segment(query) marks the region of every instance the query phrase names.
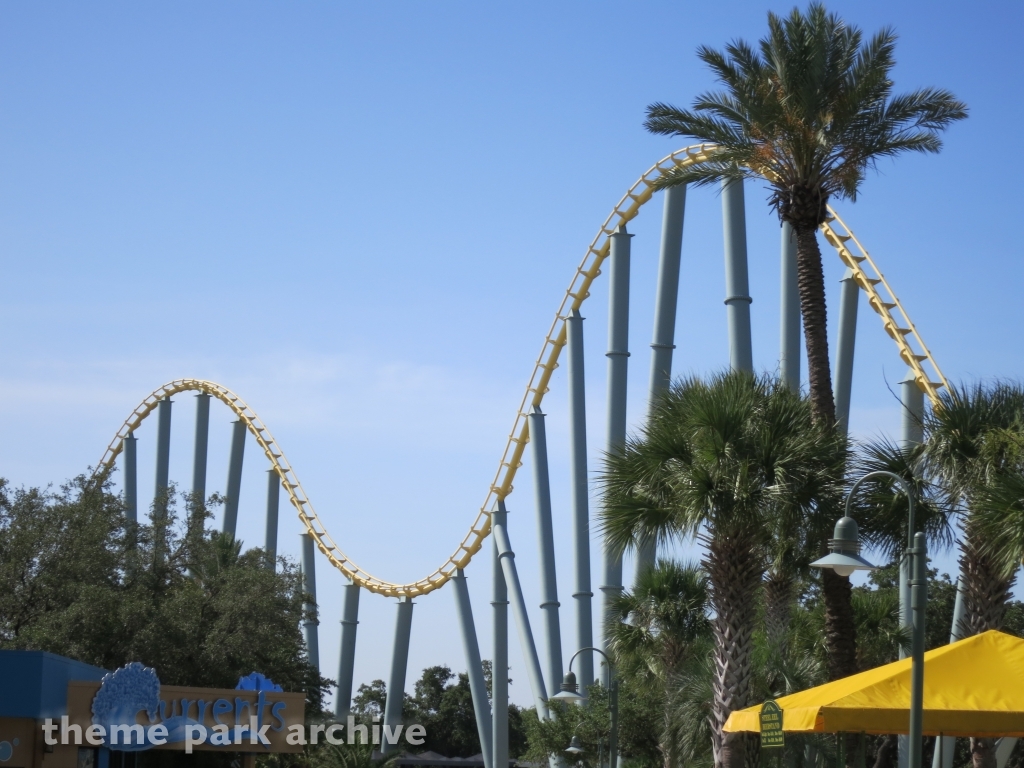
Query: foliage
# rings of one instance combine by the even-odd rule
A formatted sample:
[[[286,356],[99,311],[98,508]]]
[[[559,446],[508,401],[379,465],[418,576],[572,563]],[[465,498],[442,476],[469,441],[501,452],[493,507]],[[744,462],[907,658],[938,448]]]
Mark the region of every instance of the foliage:
[[[455,674],[448,666],[440,665],[424,669],[414,686],[414,695],[404,694],[403,721],[406,725],[421,724],[426,729],[425,743],[409,751],[432,751],[450,758],[479,755],[481,751],[468,673]],[[352,714],[361,722],[381,721],[388,693],[384,680],[377,679],[368,684],[361,684],[353,700]],[[526,740],[523,709],[511,703],[508,708],[509,728],[509,753],[512,758],[521,757],[526,747]],[[490,694],[492,669],[490,660],[484,660],[482,664],[486,686]]]
[[[610,726],[609,699],[608,690],[598,682],[589,688],[587,702],[578,704],[552,702],[550,719],[542,722],[537,719],[535,709],[528,710],[525,720],[528,745],[524,758],[531,763],[545,764],[550,756],[561,757],[580,764],[585,768],[598,768],[598,757],[601,752],[607,760]],[[618,739],[619,753],[629,765],[654,767],[662,764],[657,739],[659,729],[650,727],[660,719],[660,707],[648,689],[631,678],[619,680],[619,726]],[[566,756],[565,750],[574,735],[580,739],[585,752],[572,758]]]
[[[328,681],[320,677],[307,658],[299,624],[303,617],[303,596],[297,568],[282,558],[274,571],[266,567],[265,554],[206,528],[209,512],[203,503],[186,496],[184,517],[179,517],[174,489],[153,508],[148,523],[135,525],[126,520],[122,503],[105,487],[96,487],[81,476],[56,492],[37,489],[14,490],[0,482],[0,647],[46,650],[112,670],[135,660],[155,668],[163,684],[233,688],[240,677],[259,670],[287,690],[306,690],[308,710],[319,711]]]

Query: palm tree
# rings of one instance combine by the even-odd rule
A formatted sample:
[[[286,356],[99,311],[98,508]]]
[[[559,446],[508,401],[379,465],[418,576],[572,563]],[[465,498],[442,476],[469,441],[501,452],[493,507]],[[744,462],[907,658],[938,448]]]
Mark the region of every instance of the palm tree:
[[[770,518],[788,509],[787,500],[802,498],[801,489],[828,471],[821,458],[834,456],[834,430],[815,424],[808,402],[777,381],[741,373],[717,374],[707,382],[694,378],[678,382],[660,399],[639,436],[628,439],[622,454],[605,457],[602,512],[603,524],[610,545],[624,551],[645,538],[696,538],[705,546],[702,564],[708,575],[715,665],[711,719],[714,762],[718,767],[743,768],[748,742],[740,736],[721,731],[730,713],[751,703],[752,655],[757,599],[765,569],[772,528]]]
[[[874,448],[861,469],[890,469],[918,484],[919,495],[924,495],[920,522],[932,538],[946,544],[953,538],[947,522],[952,515],[958,516],[963,533],[960,543],[961,588],[964,598],[964,618],[960,627],[963,637],[1002,627],[1019,563],[1024,552],[1020,511],[1024,494],[1024,388],[1006,382],[992,385],[954,386],[940,396],[940,404],[924,418],[924,443],[909,451],[885,444]],[[904,522],[903,501],[893,496],[887,509],[870,500],[863,506],[879,510],[873,518],[864,513],[867,538],[898,553],[907,539]],[[975,768],[994,765],[993,741],[987,739],[970,740]],[[915,468],[922,477],[914,479]]]
[[[860,30],[828,12],[820,2],[812,2],[805,14],[796,9],[785,19],[768,12],[769,34],[760,41],[759,51],[743,41],[732,42],[721,52],[702,45],[697,56],[706,63],[726,90],[699,95],[691,111],[656,102],[648,107],[645,125],[651,133],[687,137],[719,147],[708,160],[670,173],[659,181],[661,187],[767,177],[771,190],[770,203],[782,221],[790,223],[796,237],[799,291],[807,355],[811,401],[816,417],[832,423],[835,417],[826,329],[826,309],[822,263],[816,232],[826,218],[829,199],[855,198],[866,171],[880,159],[911,151],[936,153],[941,147],[939,132],[967,115],[967,107],[947,91],[930,88],[893,96],[891,76],[896,36],[891,28],[885,28],[864,44]]]
[[[679,686],[679,681],[695,664],[706,660],[712,625],[708,615],[708,580],[703,570],[696,564],[661,560],[640,575],[634,589],[614,598],[606,632],[619,675],[640,685],[657,703],[665,718],[660,732],[659,745],[665,768],[692,763],[694,749],[688,747],[686,737],[693,729],[680,728],[672,716],[677,708],[668,705]],[[701,746],[708,752],[705,740]]]

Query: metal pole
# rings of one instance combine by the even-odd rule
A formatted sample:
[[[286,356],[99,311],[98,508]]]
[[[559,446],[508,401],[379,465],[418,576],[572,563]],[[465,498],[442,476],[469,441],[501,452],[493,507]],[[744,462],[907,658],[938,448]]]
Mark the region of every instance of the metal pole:
[[[508,611],[507,588],[496,541],[492,535],[492,545],[493,559],[492,566],[493,650],[492,673],[492,729],[493,768],[508,768],[509,762],[508,731]],[[507,514],[503,503],[499,503],[492,513],[492,524],[504,525]]]
[[[232,423],[232,439],[230,452],[225,507],[225,513],[222,531],[235,537],[242,474],[246,429],[245,423],[240,419]]]
[[[211,395],[202,393],[196,396],[196,412],[195,437],[193,459],[192,492],[199,503],[205,503],[206,497],[209,421]]]
[[[125,511],[127,519],[133,523],[137,523],[138,517],[137,472],[137,439],[131,431],[123,441],[124,465],[124,485]]]
[[[925,534],[919,532],[914,534],[912,596],[912,604],[914,616],[913,655],[912,666],[909,759],[910,768],[922,768],[923,696],[924,670],[925,624],[927,593],[927,554]]]
[[[547,652],[549,695],[558,693],[563,668],[562,662],[559,609],[560,605],[558,600],[548,461],[544,415],[540,408],[535,406],[528,417],[531,449],[534,467],[537,525],[539,541],[542,600],[540,607],[544,618]]]
[[[857,319],[860,290],[854,276],[853,270],[847,269],[841,281],[840,311],[835,381],[835,399],[837,423],[844,432],[848,432],[852,384]]]
[[[156,464],[156,477],[154,493],[154,502],[166,498],[169,482],[169,462],[172,401],[168,398],[163,398],[158,405],[158,426]]]
[[[628,333],[631,235],[627,233],[625,226],[621,225],[610,237],[609,274],[609,297],[608,360],[608,393],[606,447],[609,454],[621,453],[626,435],[628,360]],[[602,602],[600,632],[603,651],[608,649],[607,625],[613,616],[612,603],[621,594],[623,586],[621,553],[615,552],[605,541],[603,545]]]
[[[743,181],[739,180],[728,180],[723,182],[722,194],[726,277],[726,299],[731,367],[734,371],[753,372],[750,318],[750,305],[753,301],[749,295]]]
[[[462,569],[458,569],[452,579],[456,600],[456,608],[461,629],[475,716],[484,764],[484,768],[493,768],[492,726],[491,715],[483,672],[478,642],[466,578]]]
[[[678,296],[685,203],[686,187],[682,185],[665,189],[658,276],[655,305],[655,321],[653,333],[649,393],[648,415],[661,394],[670,387]],[[637,545],[634,584],[643,571],[655,564],[657,541],[646,536]]]
[[[517,627],[521,648],[527,664],[527,672],[534,698],[538,717],[542,721],[548,719],[547,696],[540,663],[533,637],[526,605],[515,564],[515,556],[510,544],[505,522],[492,522],[492,531]],[[504,501],[498,501],[499,506],[504,506]]]
[[[303,579],[303,589],[308,597],[304,603],[303,608],[306,615],[303,620],[304,633],[308,655],[311,663],[319,672],[320,662],[318,643],[318,624],[316,592],[315,563],[315,543],[310,533],[300,533],[301,553],[300,567]]]
[[[573,597],[576,605],[576,630],[578,647],[584,648],[593,647],[593,637],[589,515],[589,493],[587,467],[586,407],[585,396],[583,319],[575,309],[566,320],[567,332],[570,429],[570,455],[572,478],[572,497],[574,528],[575,580]],[[581,690],[585,690],[594,682],[594,667],[592,651],[581,656],[579,676]]]
[[[797,255],[795,234],[789,222],[783,222],[781,229],[780,330],[780,371],[782,379],[793,392],[800,392],[801,346],[801,321],[799,292],[797,274]]]
[[[406,677],[411,630],[413,603],[408,596],[399,597],[392,663],[387,686],[387,692],[385,704],[384,725],[391,727],[392,732],[397,733],[397,727],[402,724]],[[386,755],[399,749],[399,743],[391,744],[384,738],[381,745],[381,754]]]
[[[962,584],[962,576],[957,580],[957,589],[954,606],[952,625],[949,642],[953,643],[963,638],[961,623],[964,617],[965,611]],[[953,768],[953,762],[956,737],[944,736],[940,738],[940,745],[936,748],[933,758],[933,768]],[[998,764],[998,756],[997,758],[997,768],[1004,768]]]
[[[335,703],[335,715],[338,722],[344,721],[350,711],[354,678],[354,665],[360,592],[360,587],[353,582],[343,586],[344,594],[341,627],[340,653],[337,691]]]
[[[276,469],[269,469],[268,474],[267,503],[266,510],[265,539],[265,547],[267,567],[276,571],[276,565],[278,534],[279,504],[281,481]]]
[[[908,369],[907,374],[901,382],[902,418],[901,443],[905,451],[921,443],[923,438],[924,393],[917,385],[915,375],[912,369]],[[908,552],[901,561],[899,572],[900,624],[907,630],[913,630],[913,619],[911,601],[911,558]],[[899,768],[907,768],[910,764],[909,736],[897,736]],[[901,649],[899,658],[905,658],[905,652]],[[911,527],[910,532],[915,533]]]

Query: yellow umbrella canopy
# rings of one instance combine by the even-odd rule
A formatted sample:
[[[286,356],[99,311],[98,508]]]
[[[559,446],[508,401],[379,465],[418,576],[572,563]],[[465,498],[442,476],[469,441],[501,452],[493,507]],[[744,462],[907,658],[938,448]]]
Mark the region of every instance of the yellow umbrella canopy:
[[[925,735],[1024,737],[1024,640],[992,630],[925,653],[923,731]],[[909,658],[775,700],[783,712],[783,730],[789,732],[908,733],[912,659]],[[732,713],[723,729],[729,732],[760,732],[759,705]]]

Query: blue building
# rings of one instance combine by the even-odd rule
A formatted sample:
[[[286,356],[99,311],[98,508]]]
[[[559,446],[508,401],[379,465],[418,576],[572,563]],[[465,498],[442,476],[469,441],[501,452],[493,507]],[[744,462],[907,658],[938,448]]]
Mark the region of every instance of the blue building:
[[[103,749],[45,745],[41,726],[47,717],[59,722],[68,710],[68,684],[73,681],[100,682],[107,670],[47,652],[0,650],[0,768],[108,768],[110,751]]]

